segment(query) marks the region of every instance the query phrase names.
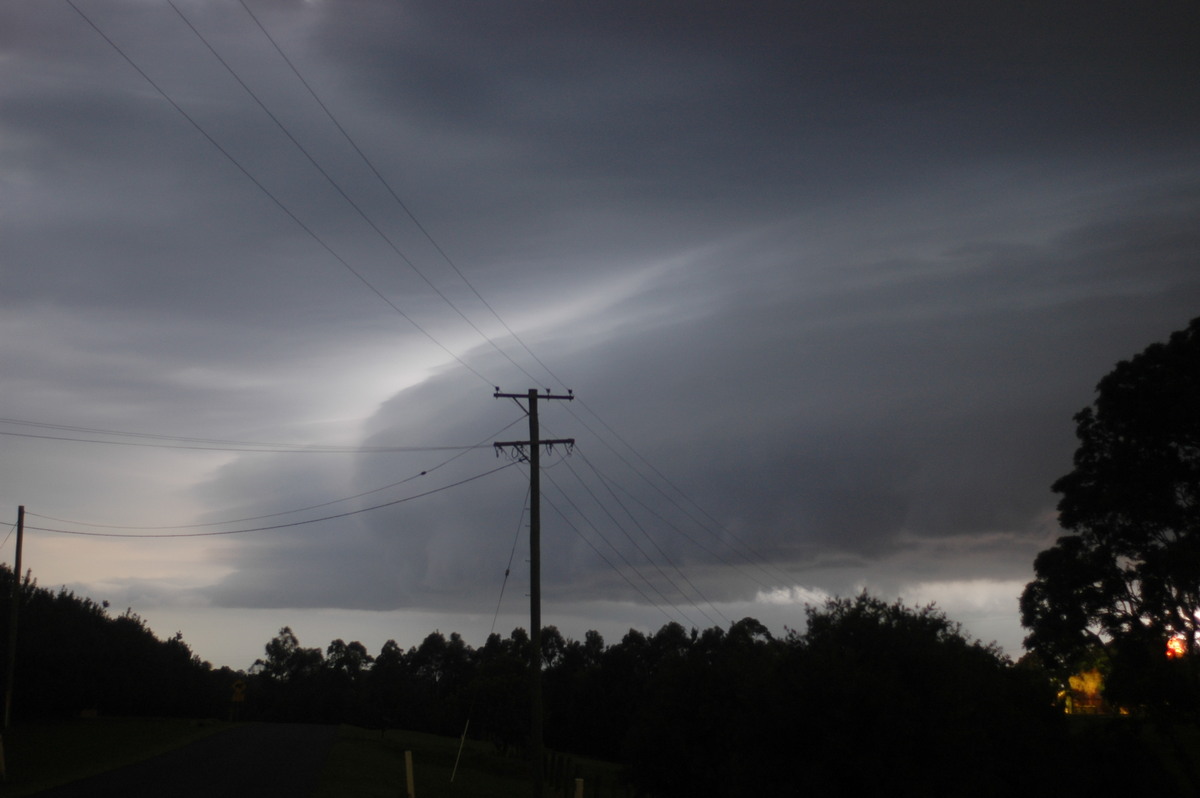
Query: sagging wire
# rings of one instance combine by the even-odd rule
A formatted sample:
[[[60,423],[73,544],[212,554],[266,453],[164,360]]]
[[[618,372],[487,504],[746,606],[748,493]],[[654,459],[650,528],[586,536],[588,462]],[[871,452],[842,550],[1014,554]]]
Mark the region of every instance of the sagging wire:
[[[504,576],[498,598],[489,635],[489,640],[495,631],[502,603],[519,539],[529,505],[531,489],[527,488],[515,534],[510,556],[504,572]],[[449,782],[454,782],[461,755],[464,749],[470,722],[472,718],[477,694],[473,694],[468,712],[455,761]]]

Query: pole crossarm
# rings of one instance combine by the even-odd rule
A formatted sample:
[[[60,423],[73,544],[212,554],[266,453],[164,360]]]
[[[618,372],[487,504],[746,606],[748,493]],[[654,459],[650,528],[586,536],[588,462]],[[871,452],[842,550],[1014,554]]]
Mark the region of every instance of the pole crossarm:
[[[546,389],[545,393],[537,393],[535,389],[531,389],[524,393],[502,393],[497,386],[493,396],[497,398],[528,399],[533,396],[540,400],[552,399],[553,400],[563,400],[572,401],[574,398],[572,389],[565,395],[555,395],[550,393],[549,389]]]
[[[575,438],[566,438],[564,439],[542,439],[538,441],[538,445],[545,446],[550,449],[556,445],[561,445],[569,448],[575,445]],[[512,441],[494,442],[494,447],[498,450],[504,448],[517,448],[522,450],[526,447],[531,445],[532,441]]]

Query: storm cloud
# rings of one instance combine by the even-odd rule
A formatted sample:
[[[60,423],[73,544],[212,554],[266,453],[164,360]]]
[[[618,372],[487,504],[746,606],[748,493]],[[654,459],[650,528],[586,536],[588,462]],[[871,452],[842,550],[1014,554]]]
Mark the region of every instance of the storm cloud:
[[[491,393],[573,389],[576,401],[543,403],[544,435],[577,440],[546,457],[543,507],[547,619],[571,636],[632,623],[708,625],[740,612],[798,625],[804,599],[863,588],[940,604],[1017,653],[1016,598],[1035,554],[1057,535],[1050,483],[1071,467],[1074,415],[1110,367],[1200,315],[1200,62],[1195,4],[1054,3],[1044,7],[943,3],[505,3],[247,0],[17,0],[0,7],[0,361],[3,506],[33,511],[27,561],[44,584],[64,584],[172,623],[171,607],[190,608],[185,635],[207,657],[245,667],[266,638],[219,643],[220,628],[257,612],[341,613],[345,640],[405,613],[467,632],[488,625],[507,568],[506,619],[521,618],[526,468],[491,444],[526,437],[522,408]],[[273,529],[184,539],[107,539],[43,531],[226,532]]]

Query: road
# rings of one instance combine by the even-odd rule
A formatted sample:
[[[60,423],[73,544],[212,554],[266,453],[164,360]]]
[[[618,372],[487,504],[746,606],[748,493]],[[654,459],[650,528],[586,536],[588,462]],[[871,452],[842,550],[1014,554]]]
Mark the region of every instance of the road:
[[[215,734],[142,762],[38,793],[39,798],[102,798],[109,795],[130,798],[301,798],[313,792],[337,732],[337,727],[296,724],[248,724]]]

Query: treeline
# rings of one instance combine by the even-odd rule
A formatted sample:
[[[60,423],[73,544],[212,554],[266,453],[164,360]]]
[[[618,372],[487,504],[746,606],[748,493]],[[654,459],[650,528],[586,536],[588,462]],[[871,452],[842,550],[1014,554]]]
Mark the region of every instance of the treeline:
[[[63,588],[56,591],[40,587],[27,573],[21,583],[12,715],[18,721],[86,714],[197,717],[220,716],[225,710],[230,685],[238,675],[228,668],[215,669],[195,656],[179,634],[166,640],[160,640],[132,610],[111,616],[107,603],[101,604]],[[0,563],[0,651],[7,664],[14,574],[11,568]]]
[[[1014,666],[994,648],[971,640],[937,609],[889,604],[865,594],[808,609],[805,628],[777,636],[749,617],[725,629],[687,630],[672,622],[650,635],[632,630],[613,645],[593,631],[574,641],[548,626],[542,636],[546,744],[551,749],[623,762],[635,787],[651,796],[865,795],[1000,796],[1020,790],[1033,794],[1081,795],[1102,788],[1143,793],[1177,784],[1178,774],[1167,776],[1137,722],[1071,729],[1057,707],[1049,679],[1037,669]],[[407,650],[391,639],[373,656],[362,643],[336,640],[323,649],[305,647],[287,627],[266,644],[263,657],[246,673],[214,669],[194,656],[180,637],[159,641],[132,612],[110,617],[106,607],[63,590],[52,591],[24,584],[15,717],[80,713],[203,716],[351,724],[460,735],[491,740],[499,750],[522,756],[529,731],[529,635],[521,628],[472,648],[458,634],[434,632]],[[12,572],[0,568],[0,612],[6,625]]]
[[[631,780],[652,795],[667,795],[874,794],[887,782],[890,794],[957,795],[968,782],[975,796],[1044,788],[1062,721],[1048,683],[1038,675],[1011,667],[995,649],[968,641],[955,625],[934,609],[910,609],[863,595],[810,612],[807,631],[778,638],[749,617],[724,628],[689,631],[672,622],[650,635],[632,630],[613,646],[591,631],[582,641],[565,639],[553,626],[543,630],[541,653],[547,747],[627,763]],[[254,666],[247,706],[267,718],[399,727],[457,736],[466,728],[504,749],[517,749],[528,736],[530,638],[522,628],[505,637],[493,633],[481,648],[473,649],[457,634],[432,633],[407,652],[390,640],[373,659],[361,644],[334,640],[326,651],[304,647],[286,627],[266,647],[266,656]]]

